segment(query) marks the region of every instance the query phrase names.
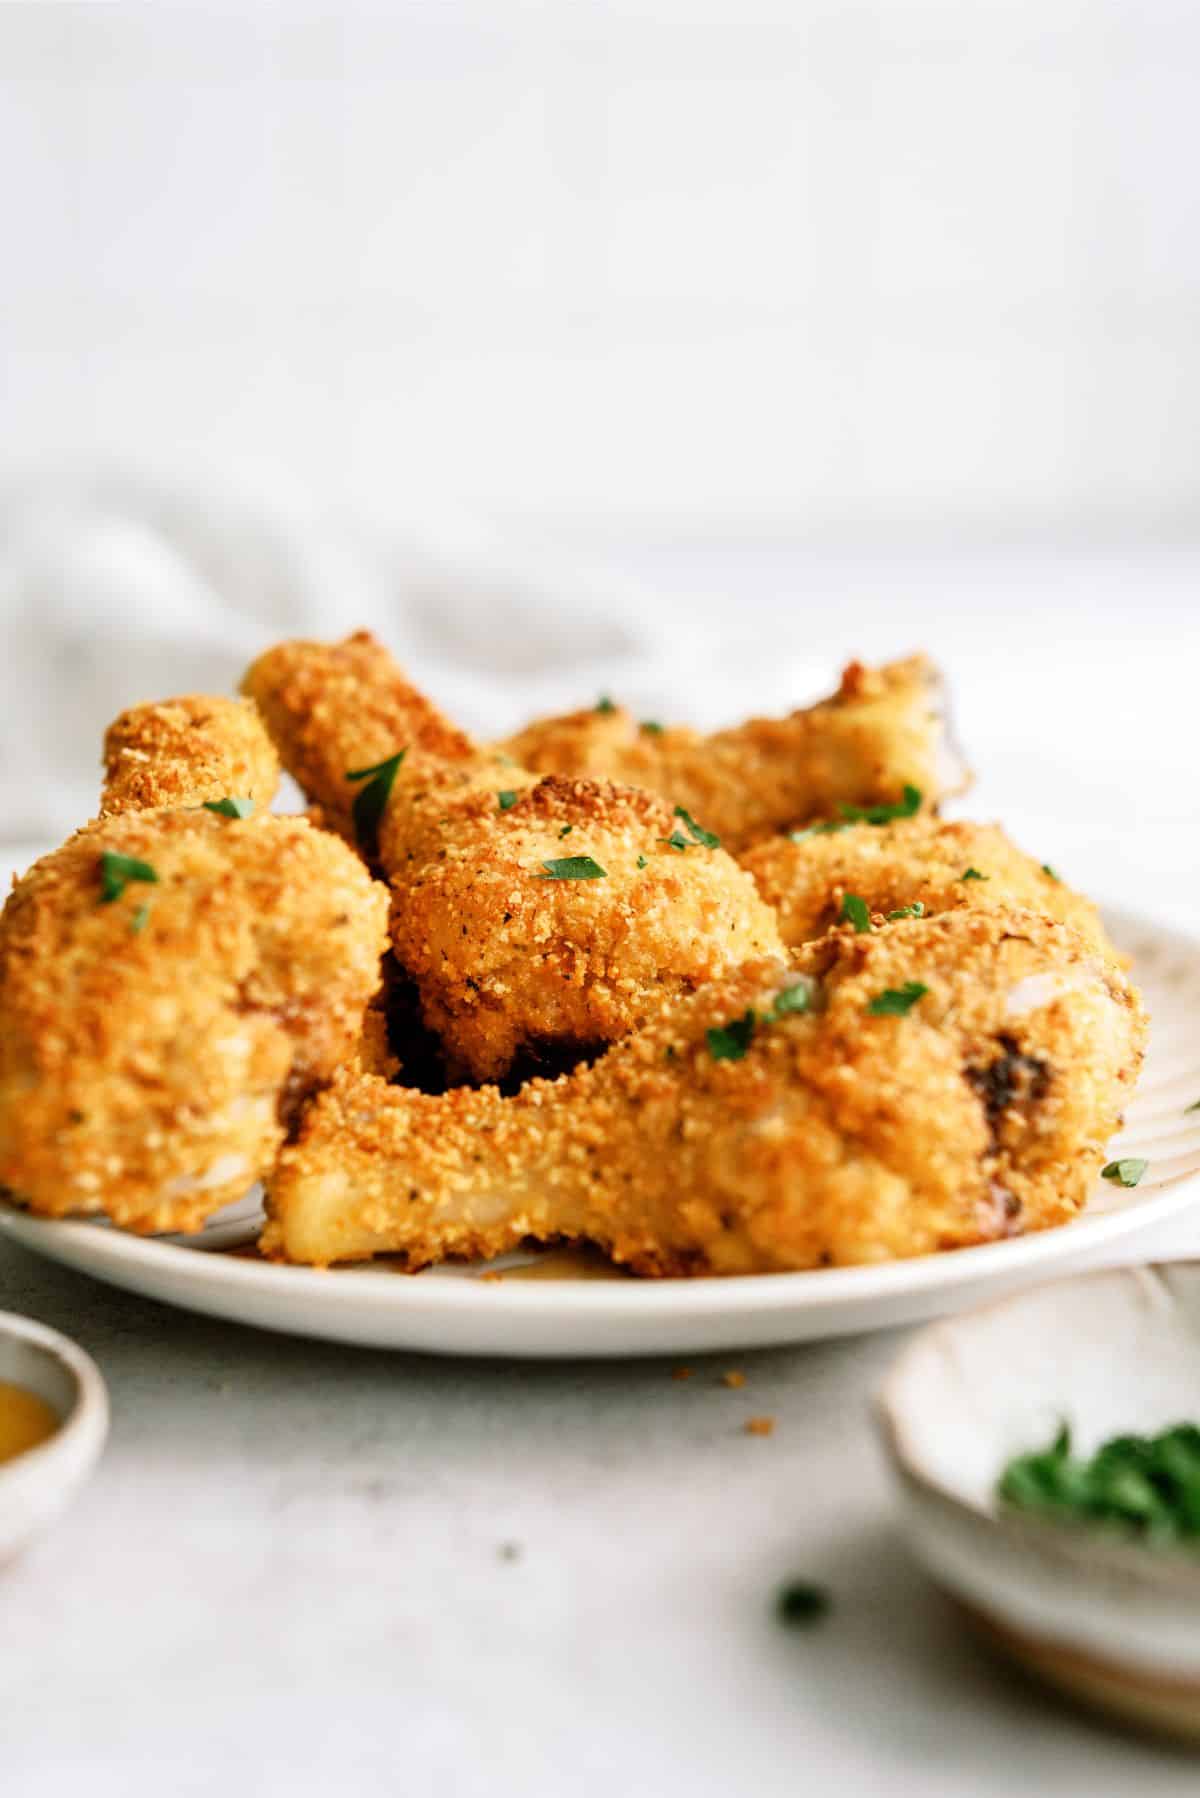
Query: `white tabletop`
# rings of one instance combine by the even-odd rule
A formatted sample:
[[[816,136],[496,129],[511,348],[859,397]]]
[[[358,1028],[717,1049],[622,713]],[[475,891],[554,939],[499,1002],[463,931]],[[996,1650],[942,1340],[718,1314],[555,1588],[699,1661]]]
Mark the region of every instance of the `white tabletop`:
[[[696,1361],[684,1381],[665,1363],[496,1366],[365,1352],[262,1334],[173,1312],[98,1286],[0,1242],[0,1302],[68,1331],[96,1356],[112,1390],[114,1434],[92,1487],[59,1528],[0,1581],[0,1789],[23,1798],[186,1798],[193,1793],[316,1798],[316,1794],[656,1794],[1004,1795],[1026,1790],[1095,1798],[1196,1791],[1195,1760],[1113,1733],[1030,1689],[984,1655],[906,1555],[869,1419],[869,1400],[899,1336]],[[730,639],[779,628],[781,593],[797,592],[791,636],[808,634],[815,656],[937,642],[926,607],[930,581],[983,597],[975,620],[945,602],[941,618],[971,749],[984,768],[983,815],[999,811],[1081,881],[1176,920],[1200,922],[1195,888],[1195,612],[1183,602],[1200,562],[1009,564],[1010,578],[909,566],[906,579],[825,558],[729,554],[723,558],[642,553],[622,560],[690,604],[737,592]],[[772,1615],[778,1586],[797,1575],[829,1585],[834,1609],[819,1629],[787,1632]],[[773,1416],[772,1436],[746,1434],[749,1415]],[[746,1372],[744,1389],[721,1383],[731,1365]]]

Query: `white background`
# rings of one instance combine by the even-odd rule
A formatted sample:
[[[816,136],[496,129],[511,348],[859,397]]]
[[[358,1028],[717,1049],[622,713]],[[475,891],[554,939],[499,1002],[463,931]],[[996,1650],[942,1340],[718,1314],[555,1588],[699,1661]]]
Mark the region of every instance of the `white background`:
[[[1186,0],[397,0],[392,4],[119,4],[0,7],[0,436],[9,465],[120,450],[154,466],[197,465],[249,483],[284,479],[390,519],[416,489],[494,518],[664,528],[1192,530],[1200,491],[1200,13]]]

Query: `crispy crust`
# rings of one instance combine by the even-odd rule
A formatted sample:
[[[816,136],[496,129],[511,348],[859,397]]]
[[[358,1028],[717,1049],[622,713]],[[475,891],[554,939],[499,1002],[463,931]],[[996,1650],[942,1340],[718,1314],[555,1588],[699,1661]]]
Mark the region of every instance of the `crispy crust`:
[[[105,775],[100,812],[109,815],[135,810],[194,805],[227,797],[252,798],[258,811],[268,811],[278,785],[279,761],[269,736],[253,704],[249,700],[193,695],[133,707],[119,715],[107,729],[103,749]]]
[[[317,1100],[271,1178],[264,1253],[316,1264],[392,1251],[415,1267],[452,1255],[494,1255],[527,1238],[589,1239],[642,1274],[736,1274],[868,1262],[929,1253],[1066,1222],[1084,1203],[1141,1062],[1146,1020],[1129,981],[1066,926],[1016,909],[955,912],[862,935],[840,928],[797,953],[795,970],[812,980],[812,1009],[767,1020],[793,973],[783,961],[757,961],[706,986],[593,1064],[555,1082],[534,1081],[508,1100],[491,1088],[430,1097],[347,1074]],[[759,1021],[741,1059],[715,1058],[707,1035],[751,1011]],[[873,1016],[870,1001],[912,979],[929,989],[905,1016]]]
[[[945,733],[940,677],[926,657],[915,657],[872,670],[855,661],[846,667],[838,691],[820,704],[779,719],[752,719],[737,727],[706,736],[685,727],[649,730],[623,708],[590,709],[533,723],[501,745],[519,764],[537,771],[606,778],[644,787],[688,809],[735,854],[766,837],[822,817],[836,816],[840,803],[867,805],[900,801],[906,782],[918,787],[930,805],[965,784],[963,770],[955,765]]]
[[[87,826],[17,881],[0,918],[0,1182],[46,1215],[101,1211],[134,1230],[194,1229],[206,1215],[242,1194],[271,1164],[288,1120],[308,1095],[354,1053],[386,940],[386,894],[343,845],[300,820],[268,816],[240,821],[194,811],[125,813]],[[158,881],[132,881],[112,903],[102,898],[101,857],[105,850],[150,864]]]
[[[774,838],[747,852],[741,859],[766,903],[775,909],[782,938],[789,947],[815,939],[839,921],[844,895],[858,895],[878,919],[919,900],[927,916],[964,908],[991,909],[1017,904],[1072,925],[1081,936],[1114,960],[1120,960],[1105,932],[1096,906],[1015,846],[999,826],[917,817],[880,826],[855,824],[824,835],[818,831],[797,842],[788,837]],[[968,868],[986,876],[982,879],[963,879]]]
[[[452,726],[423,694],[413,687],[383,645],[370,632],[360,631],[335,644],[287,640],[261,655],[245,674],[241,689],[256,703],[286,768],[321,811],[324,824],[353,841],[352,806],[359,787],[346,779],[348,771],[372,766],[403,749],[410,755],[421,752],[444,763],[470,762],[477,752],[469,737]]]
[[[649,794],[602,783],[548,776],[501,814],[492,795],[476,795],[443,829],[440,849],[393,879],[392,939],[398,960],[419,985],[426,1022],[445,1043],[453,1072],[478,1080],[501,1079],[521,1053],[550,1053],[557,1045],[592,1050],[644,1025],[668,1001],[753,958],[783,953],[773,916],[743,871],[723,852],[695,844],[681,851],[667,843],[677,824],[670,807]],[[587,855],[605,871],[603,879],[546,879],[546,862]]]
[[[441,1039],[452,1078],[503,1079],[521,1060],[587,1053],[641,1026],[663,1003],[753,956],[782,953],[774,920],[749,878],[728,855],[685,836],[685,850],[666,845],[678,823],[670,806],[650,794],[597,781],[532,775],[453,730],[411,686],[378,643],[362,633],[339,645],[284,644],[257,662],[245,681],[275,734],[285,764],[336,825],[350,829],[345,772],[406,748],[378,833],[377,858],[393,889],[392,940],[398,962],[417,987],[425,1024]],[[595,880],[547,880],[544,862],[589,854],[606,872]]]

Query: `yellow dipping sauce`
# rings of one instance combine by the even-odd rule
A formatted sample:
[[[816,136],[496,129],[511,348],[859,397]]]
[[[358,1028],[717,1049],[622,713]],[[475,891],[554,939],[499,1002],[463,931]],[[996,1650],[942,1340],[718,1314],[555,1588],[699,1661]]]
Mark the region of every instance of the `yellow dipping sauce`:
[[[60,1417],[42,1398],[22,1387],[0,1380],[0,1463],[10,1460],[49,1439],[60,1426]]]

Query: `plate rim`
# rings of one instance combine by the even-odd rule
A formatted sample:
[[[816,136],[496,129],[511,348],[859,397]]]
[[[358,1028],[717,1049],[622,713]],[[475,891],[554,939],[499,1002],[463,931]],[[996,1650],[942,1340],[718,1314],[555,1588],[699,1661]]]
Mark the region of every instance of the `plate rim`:
[[[110,1230],[94,1222],[35,1217],[7,1201],[0,1201],[0,1230],[56,1261],[64,1259],[50,1245],[57,1240],[86,1250],[97,1271],[131,1265],[173,1267],[198,1282],[210,1278],[215,1263],[229,1289],[277,1292],[283,1279],[294,1297],[342,1295],[336,1301],[358,1310],[382,1302],[390,1312],[400,1291],[413,1311],[475,1311],[482,1290],[494,1312],[552,1312],[561,1308],[612,1315],[615,1321],[648,1313],[728,1314],[746,1308],[758,1313],[795,1308],[803,1292],[806,1309],[819,1309],[918,1294],[934,1287],[1017,1274],[1032,1262],[1038,1268],[1066,1255],[1105,1247],[1125,1235],[1166,1222],[1200,1198],[1200,1171],[1180,1176],[1153,1195],[1121,1209],[1008,1240],[888,1262],[755,1275],[705,1276],[671,1280],[489,1281],[467,1275],[409,1274],[391,1267],[310,1268],[238,1258]]]
[[[347,1310],[421,1322],[481,1315],[484,1306],[491,1321],[577,1316],[613,1322],[685,1322],[798,1313],[831,1313],[877,1303],[882,1310],[944,1288],[956,1290],[1018,1278],[1031,1267],[1051,1278],[1060,1260],[1084,1261],[1129,1236],[1152,1232],[1200,1200],[1199,1169],[1174,1175],[1140,1200],[1030,1235],[895,1261],[788,1272],[659,1280],[561,1281],[488,1280],[427,1270],[414,1275],[365,1263],[341,1269],[320,1269],[251,1260],[113,1229],[95,1220],[38,1217],[0,1198],[0,1233],[49,1258],[129,1290],[138,1269],[157,1268],[177,1285],[284,1299],[341,1314]],[[1103,913],[1118,939],[1149,933],[1165,948],[1192,959],[1200,974],[1200,936],[1146,913],[1105,905]],[[261,1321],[242,1307],[230,1314],[249,1324]],[[189,1300],[179,1293],[162,1301],[187,1309]]]

